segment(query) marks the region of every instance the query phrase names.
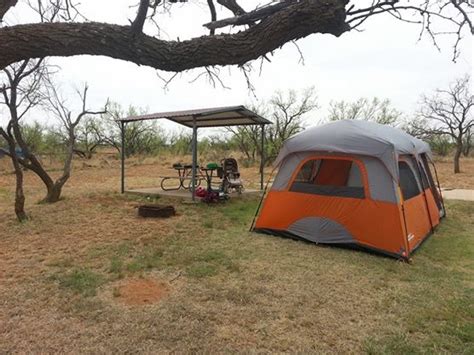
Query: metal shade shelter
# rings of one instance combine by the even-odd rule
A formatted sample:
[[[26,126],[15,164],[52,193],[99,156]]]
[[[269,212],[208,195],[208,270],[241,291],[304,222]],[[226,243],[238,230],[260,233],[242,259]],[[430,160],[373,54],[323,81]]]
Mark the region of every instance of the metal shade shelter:
[[[204,128],[251,125],[259,125],[261,128],[261,151],[260,174],[260,186],[263,190],[263,182],[265,125],[271,124],[271,122],[252,111],[241,105],[242,106],[235,106],[208,108],[179,111],[162,112],[150,114],[126,117],[117,119],[120,123],[121,129],[121,192],[125,193],[125,138],[126,124],[130,122],[161,119],[166,119],[193,129],[192,142],[192,198],[195,199],[195,192],[196,188],[195,184],[197,168],[197,132],[199,128]]]

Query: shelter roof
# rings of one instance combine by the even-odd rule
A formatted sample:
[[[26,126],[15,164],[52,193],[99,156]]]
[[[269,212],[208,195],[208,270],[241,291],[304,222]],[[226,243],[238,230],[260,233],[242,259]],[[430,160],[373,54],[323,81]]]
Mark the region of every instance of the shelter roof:
[[[271,124],[271,122],[243,106],[239,106],[234,106],[207,108],[179,111],[172,111],[126,117],[117,119],[117,121],[125,122],[129,122],[160,119],[167,119],[185,126],[192,128],[195,122],[197,128],[210,127],[237,126],[238,125],[262,125]]]

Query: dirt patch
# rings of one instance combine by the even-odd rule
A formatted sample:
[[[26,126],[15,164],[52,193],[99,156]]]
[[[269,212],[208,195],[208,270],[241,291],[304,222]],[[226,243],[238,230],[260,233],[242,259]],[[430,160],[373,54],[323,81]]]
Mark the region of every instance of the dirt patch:
[[[159,282],[149,279],[128,279],[121,283],[122,284],[114,289],[114,296],[117,302],[127,305],[146,305],[155,304],[161,301],[163,297],[167,296],[169,293],[169,288],[167,284],[163,282]]]

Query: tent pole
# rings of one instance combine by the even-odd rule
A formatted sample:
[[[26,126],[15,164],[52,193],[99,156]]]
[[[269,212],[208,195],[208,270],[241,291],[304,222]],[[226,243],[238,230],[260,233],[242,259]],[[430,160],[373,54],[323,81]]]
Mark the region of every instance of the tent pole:
[[[192,201],[195,201],[196,179],[197,171],[197,131],[196,118],[197,117],[193,116],[193,125],[192,146]]]
[[[404,204],[403,195],[401,196],[403,203],[402,201],[401,207],[403,220],[404,224],[405,233],[406,249],[407,247],[406,254],[406,260],[409,260],[410,253],[408,236],[409,236],[407,224],[406,219],[405,209]]]
[[[428,201],[426,194],[425,188],[423,185],[423,178],[422,174],[424,174],[421,169],[420,163],[417,158],[418,157],[414,156],[414,160],[416,165],[417,165],[419,178],[423,196],[424,196],[424,199],[427,213],[430,224],[431,233],[435,232],[434,231],[434,225],[431,216]],[[425,179],[427,184],[429,185],[428,178],[425,173]]]
[[[125,127],[125,122],[121,121],[121,171],[121,193],[123,194],[125,191]]]
[[[429,158],[429,161],[433,167],[435,174],[438,191],[440,198],[441,203],[443,208],[444,216],[442,217],[446,217],[446,209],[444,204],[444,200],[442,194],[440,185],[437,172],[436,166],[432,160],[430,159],[432,158],[426,157]]]
[[[263,190],[264,186],[264,172],[265,154],[264,150],[265,132],[265,126],[263,123],[261,126],[261,153],[260,172],[260,189]]]

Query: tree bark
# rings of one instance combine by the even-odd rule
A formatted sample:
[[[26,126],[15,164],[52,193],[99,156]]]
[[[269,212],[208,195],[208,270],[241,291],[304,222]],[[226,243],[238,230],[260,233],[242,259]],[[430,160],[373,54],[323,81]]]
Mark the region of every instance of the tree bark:
[[[21,222],[27,221],[28,217],[25,211],[25,197],[24,193],[23,186],[24,177],[22,169],[15,155],[12,160],[14,167],[16,177],[15,200],[14,210],[18,220]],[[15,151],[13,148],[13,154],[15,154]],[[11,149],[9,153],[12,153]]]
[[[462,141],[460,142],[458,141],[456,145],[456,149],[454,157],[454,173],[456,174],[461,172],[460,167],[460,159],[462,152],[463,148]]]
[[[102,23],[49,23],[17,25],[0,29],[0,70],[12,63],[29,58],[41,58],[50,56],[101,55],[128,61],[162,70],[178,72],[198,67],[218,65],[242,65],[280,47],[290,41],[305,37],[314,33],[326,33],[338,36],[350,29],[345,22],[345,5],[348,0],[302,0],[266,18],[258,24],[238,33],[199,37],[180,42],[160,40],[143,34],[133,34],[131,27]]]
[[[15,144],[13,138],[2,129],[0,129],[0,133],[8,143],[9,150],[9,154],[11,159],[15,174],[16,180],[15,195],[15,199],[14,210],[16,215],[19,222],[23,222],[29,219],[25,211],[24,204],[25,206],[25,197],[23,187],[24,177],[22,169],[15,151]]]
[[[16,5],[18,1],[16,0],[0,0],[0,22],[2,21],[4,16],[8,10]]]
[[[43,201],[47,203],[54,203],[59,201],[61,196],[63,186],[65,185],[69,178],[71,173],[72,163],[74,153],[75,139],[75,135],[74,133],[75,129],[74,125],[69,128],[69,140],[66,158],[65,159],[62,176],[58,179],[50,186],[48,186],[48,190],[47,195]]]
[[[40,202],[43,203],[55,203],[59,201],[61,197],[63,187],[65,182],[63,183],[56,183],[50,186],[48,186],[47,193],[46,197]]]

